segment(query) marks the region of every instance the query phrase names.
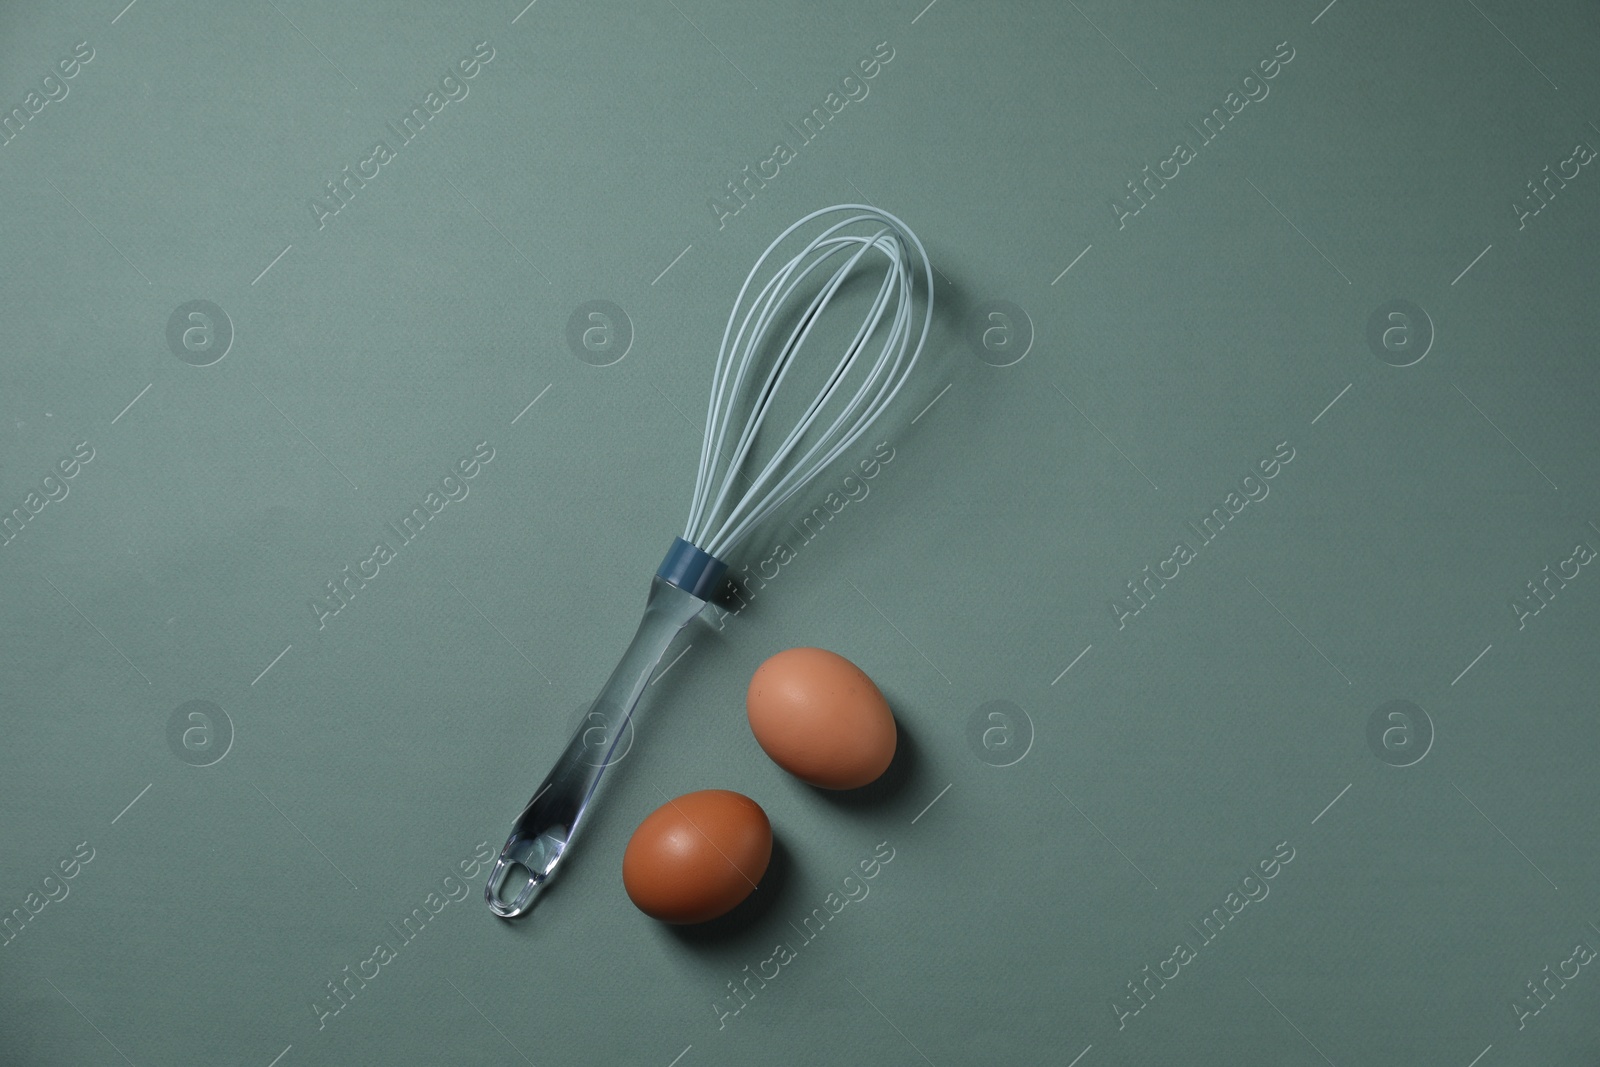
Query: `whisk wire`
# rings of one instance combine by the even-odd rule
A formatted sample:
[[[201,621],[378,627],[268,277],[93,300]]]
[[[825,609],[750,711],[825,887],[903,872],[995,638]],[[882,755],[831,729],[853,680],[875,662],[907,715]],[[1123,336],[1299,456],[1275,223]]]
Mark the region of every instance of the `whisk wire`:
[[[778,389],[793,363],[796,354],[827,304],[866,250],[865,246],[836,272],[822,291],[818,293],[785,343],[761,390],[753,412],[744,429],[729,465],[731,469],[737,469],[746,459]],[[763,485],[767,477],[779,467],[802,437],[853,363],[860,345],[860,333],[835,368],[828,382],[754,481],[754,487]],[[757,338],[763,336],[777,309],[773,301],[757,330]],[[726,479],[712,512],[718,511],[730,487],[731,479]],[[750,497],[748,492],[727,518],[730,523]],[[829,257],[825,257],[804,272],[797,283]],[[870,320],[863,326],[870,326],[874,320]]]
[[[861,216],[838,223],[816,239],[801,253],[789,262],[765,285],[748,310],[730,346],[728,337],[750,283],[758,276],[765,261],[788,235],[811,218],[839,209],[824,209],[793,225],[764,252],[746,280],[732,310],[724,336],[708,408],[708,432],[703,442],[702,461],[689,528],[695,529],[704,508],[717,457],[725,455],[723,448],[733,398],[737,396],[754,350],[759,347],[761,337],[772,314],[799,282],[790,283],[790,277],[807,255],[824,244],[839,230],[859,220]],[[729,374],[734,366],[734,355],[742,350],[746,355],[738,364],[737,376],[730,381]],[[743,349],[746,331],[751,332],[751,339]],[[758,319],[755,330],[750,331],[752,316]]]
[[[822,434],[796,467],[788,472],[764,499],[756,503],[751,493],[746,495],[723,530],[734,526],[733,519],[748,515],[748,520],[715,539],[720,545],[733,543],[763,517],[781,504],[862,434],[881,408],[891,384],[899,382],[894,376],[903,353],[896,346],[892,335],[866,379],[826,432]],[[799,440],[810,427],[816,413],[827,401],[838,384],[836,379],[832,386],[815,400],[806,418],[802,420],[765,473],[775,472],[794,441]],[[840,380],[863,346],[858,340],[847,351],[846,364],[837,372]],[[881,318],[881,306],[875,308],[862,333],[866,336]],[[893,273],[886,275],[885,296],[895,283],[906,279]],[[835,436],[850,419],[859,419],[842,437]],[[895,358],[886,375],[881,374],[892,352]],[[902,327],[907,317],[902,303],[899,318]],[[813,463],[825,449],[827,453]],[[876,386],[876,395],[868,396]]]
[[[876,302],[872,316],[867,320],[825,385],[758,477],[757,484],[765,486],[813,425],[818,414],[838,389],[863,348],[862,340],[881,319],[881,310],[885,302],[881,297]],[[790,494],[784,490],[791,484],[796,489],[809,479],[808,465],[824,447],[834,440],[839,427],[858,414],[885,356],[881,352],[877,364],[833,422],[801,460],[799,466],[789,471],[772,490],[770,506],[775,506]],[[748,493],[734,509],[718,535],[725,534],[746,512],[771,510],[767,498],[757,503]],[[887,295],[893,284],[893,276],[887,276],[881,293]],[[836,284],[826,291],[823,303],[837,290]]]
[[[740,290],[728,319],[714,372],[699,468],[684,539],[717,558],[729,555],[752,530],[861,437],[900,391],[924,347],[932,315],[932,271],[921,242],[898,218],[869,206],[849,204],[818,210],[790,226],[762,253]],[[870,251],[877,250],[887,261],[884,277],[862,323],[818,393],[741,494],[734,498],[734,483],[754,446],[782,385],[827,306]],[[846,255],[807,305],[781,346],[755,393],[729,453],[728,438],[735,425],[736,406],[778,316],[810,276],[842,254]],[[827,227],[761,285],[747,307],[744,301],[769,259],[794,232],[816,218],[839,212],[858,212]],[[838,397],[852,371],[871,360],[871,365],[825,430],[813,433],[825,409]],[[923,281],[925,311],[913,342],[913,307],[918,273]],[[843,232],[862,221],[879,226],[871,235]],[[875,356],[863,356],[881,331],[885,340]],[[789,460],[809,435],[813,439],[796,461]]]

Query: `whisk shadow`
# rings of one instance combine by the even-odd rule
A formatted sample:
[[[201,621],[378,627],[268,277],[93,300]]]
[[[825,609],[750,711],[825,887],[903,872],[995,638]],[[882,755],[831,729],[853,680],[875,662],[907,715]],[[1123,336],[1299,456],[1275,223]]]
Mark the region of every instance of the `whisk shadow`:
[[[957,280],[935,273],[935,305],[924,354],[929,366],[920,373],[929,400],[942,388],[936,379],[970,371],[973,360],[968,340],[973,319],[979,308],[978,302],[964,280]],[[897,430],[909,436],[914,412],[922,407],[909,398],[898,420]]]

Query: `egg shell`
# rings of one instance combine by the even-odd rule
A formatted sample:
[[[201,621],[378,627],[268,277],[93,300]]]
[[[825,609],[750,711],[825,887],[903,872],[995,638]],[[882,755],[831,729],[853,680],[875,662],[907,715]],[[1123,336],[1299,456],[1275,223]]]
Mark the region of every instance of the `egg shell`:
[[[856,789],[878,779],[891,764],[897,745],[897,727],[884,696],[870,678],[848,659],[825,649],[805,647],[786,650],[767,659],[754,673],[747,692],[747,711],[750,727],[760,747],[782,768],[811,785],[834,790]]]
[[[769,864],[773,842],[770,820],[752,799],[732,791],[713,789],[687,793],[663,804],[641,822],[625,847],[622,868],[624,886],[630,899],[642,912],[665,923],[684,924],[704,922],[725,914],[743,901],[758,885]]]

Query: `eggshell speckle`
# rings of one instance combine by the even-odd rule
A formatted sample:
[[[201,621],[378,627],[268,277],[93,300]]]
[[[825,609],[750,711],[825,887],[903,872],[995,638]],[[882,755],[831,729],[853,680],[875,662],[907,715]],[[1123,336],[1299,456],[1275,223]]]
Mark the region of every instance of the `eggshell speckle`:
[[[881,777],[893,759],[897,741],[896,723],[881,692],[866,674],[844,657],[820,648],[795,648],[773,655],[756,670],[747,691],[747,711],[751,729],[759,745],[778,765],[809,784],[836,790],[859,788]]]
[[[673,924],[700,923],[727,913],[745,899],[759,883],[770,861],[773,842],[771,825],[764,811],[752,800],[736,792],[712,789],[689,793],[663,804],[641,822],[626,847],[622,867],[624,886],[632,902],[648,916]]]

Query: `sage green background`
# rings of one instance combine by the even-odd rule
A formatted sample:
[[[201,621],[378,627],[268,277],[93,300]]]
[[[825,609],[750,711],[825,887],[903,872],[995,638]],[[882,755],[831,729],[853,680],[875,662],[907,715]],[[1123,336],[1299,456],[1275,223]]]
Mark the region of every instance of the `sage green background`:
[[[1,912],[20,908],[82,841],[94,857],[0,952],[0,1061],[19,1064],[988,1064],[1581,1065],[1600,1055],[1600,975],[1587,966],[1519,1030],[1515,999],[1600,933],[1595,658],[1600,582],[1587,566],[1521,627],[1512,600],[1600,532],[1595,353],[1600,174],[1589,165],[1521,229],[1513,203],[1582,141],[1600,145],[1597,13],[1583,2],[1006,3],[505,3],[71,2],[0,9],[0,106],[9,112],[82,40],[94,57],[0,152],[1,510],[9,514],[80,441],[95,456],[0,554],[4,596]],[[865,198],[903,217],[938,266],[938,320],[914,380],[875,433],[895,457],[740,615],[697,621],[678,642],[578,852],[526,922],[497,922],[480,903],[481,874],[321,1030],[312,1004],[484,842],[495,849],[636,625],[649,575],[685,517],[715,348],[734,293],[766,242],[808,210]],[[748,675],[765,656],[798,643],[828,646],[861,664],[891,699],[906,749],[888,784],[858,799],[823,795],[786,776],[753,744],[741,708]],[[771,815],[780,859],[741,923],[674,932],[632,909],[618,875],[627,834],[666,797],[710,786],[746,792]],[[496,458],[322,630],[306,605],[483,440]],[[483,40],[493,61],[320,230],[309,204]],[[721,229],[708,203],[883,42],[894,58]],[[1123,229],[1111,204],[1282,43],[1295,58]],[[1108,607],[1284,441],[1295,457],[1136,617]],[[723,1029],[713,1006],[883,841],[894,860]],[[1118,1001],[1282,842],[1295,856],[1214,941],[1119,1029]],[[1397,297],[1422,306],[1437,334],[1422,362],[1397,369],[1367,346],[1368,314]],[[195,298],[224,308],[237,334],[220,363],[191,367],[167,348],[168,315]],[[590,299],[621,305],[635,334],[625,359],[594,367],[567,348],[567,319]],[[1414,701],[1433,723],[1425,759],[1395,768],[1367,744],[1368,717],[1390,700]],[[221,761],[195,768],[168,746],[167,722],[190,699],[224,708],[235,736]],[[1020,708],[978,758],[991,700]],[[795,516],[841,483],[824,474]]]

